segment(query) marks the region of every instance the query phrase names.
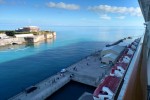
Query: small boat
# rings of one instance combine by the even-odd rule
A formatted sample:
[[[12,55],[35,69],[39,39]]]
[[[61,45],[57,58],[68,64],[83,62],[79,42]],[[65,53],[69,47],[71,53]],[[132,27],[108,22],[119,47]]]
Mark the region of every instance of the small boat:
[[[63,73],[66,72],[66,69],[63,69],[59,72]]]

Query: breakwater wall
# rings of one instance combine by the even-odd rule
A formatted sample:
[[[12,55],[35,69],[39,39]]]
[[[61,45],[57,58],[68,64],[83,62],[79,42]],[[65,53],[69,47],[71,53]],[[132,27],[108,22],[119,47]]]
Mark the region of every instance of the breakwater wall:
[[[57,35],[49,34],[41,34],[43,35],[38,35],[33,37],[33,43],[34,43],[47,39],[51,39]]]
[[[10,45],[14,43],[21,44],[26,43],[25,39],[23,38],[8,38],[6,39],[0,39],[0,46]]]
[[[4,39],[0,39],[0,46],[4,46],[14,44],[15,43],[16,44],[31,43],[36,43],[42,41],[46,39],[51,39],[55,37],[56,37],[56,32],[51,32],[47,34],[35,35],[32,37],[9,37]]]

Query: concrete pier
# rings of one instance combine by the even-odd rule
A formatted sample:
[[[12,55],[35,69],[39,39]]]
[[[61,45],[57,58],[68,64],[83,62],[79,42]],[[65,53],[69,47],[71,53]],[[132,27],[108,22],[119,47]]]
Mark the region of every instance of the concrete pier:
[[[97,54],[92,54],[94,55],[88,56],[88,57],[73,65],[66,69],[71,73],[69,74],[73,74],[74,76],[73,75],[72,80],[92,86],[97,87],[97,86],[100,82],[101,80],[104,76],[105,75],[109,72],[110,68],[110,66],[105,64],[102,64],[99,58],[100,58],[100,52],[97,52]]]
[[[25,91],[9,99],[10,100],[43,100],[47,98],[47,97],[51,95],[56,91],[62,87],[70,81],[70,76],[68,75],[64,75],[60,76],[60,74],[56,75],[55,75],[43,81],[36,85],[34,85],[38,88],[36,90],[30,93],[26,93]]]
[[[53,76],[35,85],[37,88],[37,89],[30,93],[26,93],[25,91],[9,99],[10,100],[43,100],[50,96],[51,95],[66,84],[71,80],[75,81],[88,85],[95,87],[100,83],[102,78],[107,74],[110,72],[110,65],[102,64],[100,60],[100,51],[99,51],[92,54],[90,56],[86,57],[80,61],[68,67],[65,72],[60,72]]]

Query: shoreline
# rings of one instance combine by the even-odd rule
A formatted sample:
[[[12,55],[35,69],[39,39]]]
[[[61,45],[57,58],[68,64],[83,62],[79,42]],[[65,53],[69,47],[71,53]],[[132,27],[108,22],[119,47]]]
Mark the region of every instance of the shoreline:
[[[54,31],[49,31],[48,33],[44,33],[35,35],[33,33],[29,34],[31,33],[22,34],[24,33],[16,34],[13,36],[7,36],[6,33],[0,34],[0,47],[2,47],[10,45],[15,45],[28,44],[32,44],[36,43],[49,39],[55,39],[56,37],[56,32]]]

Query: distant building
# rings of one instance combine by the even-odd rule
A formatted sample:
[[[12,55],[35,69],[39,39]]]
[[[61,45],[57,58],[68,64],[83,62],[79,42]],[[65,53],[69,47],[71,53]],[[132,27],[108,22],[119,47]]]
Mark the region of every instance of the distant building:
[[[116,55],[120,55],[124,49],[125,47],[117,45],[113,46],[104,48],[101,52],[101,57],[105,56],[106,55],[111,53]]]
[[[39,30],[39,27],[35,26],[25,26],[27,27],[19,28],[15,31],[20,32],[39,32],[40,28]]]
[[[107,64],[114,64],[118,57],[116,54],[115,54],[109,53],[111,54],[106,54],[106,55],[102,57],[101,62]]]

